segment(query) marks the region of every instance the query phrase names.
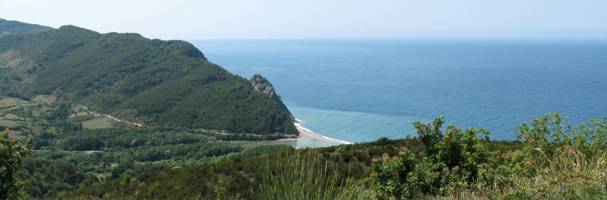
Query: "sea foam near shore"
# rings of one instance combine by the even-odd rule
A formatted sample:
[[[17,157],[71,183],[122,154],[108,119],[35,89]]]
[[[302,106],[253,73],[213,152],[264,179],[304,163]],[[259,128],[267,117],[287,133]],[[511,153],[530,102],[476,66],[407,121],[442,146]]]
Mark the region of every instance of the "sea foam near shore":
[[[298,119],[293,123],[299,132],[299,134],[296,138],[284,139],[281,141],[285,141],[297,148],[314,147],[323,147],[339,145],[344,144],[351,144],[353,143],[343,140],[335,139],[315,132],[304,126],[302,121]]]
[[[294,124],[295,126],[298,130],[300,134],[298,138],[298,139],[305,140],[321,140],[327,142],[333,142],[337,144],[351,144],[353,143],[343,140],[341,140],[333,138],[316,133],[313,131],[303,126],[303,122],[300,120],[296,119],[296,121]]]

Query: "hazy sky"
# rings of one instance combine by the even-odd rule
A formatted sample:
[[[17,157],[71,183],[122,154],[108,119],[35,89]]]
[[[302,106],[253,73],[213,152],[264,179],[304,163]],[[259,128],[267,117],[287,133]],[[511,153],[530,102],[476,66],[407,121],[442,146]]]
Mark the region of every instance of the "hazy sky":
[[[71,24],[88,28],[101,32],[137,32],[149,37],[168,39],[229,38],[356,37],[388,37],[392,38],[421,37],[593,37],[607,38],[607,0],[172,0],[168,1],[148,0],[134,1],[130,0],[0,0],[0,18],[11,19],[57,27],[61,25]]]

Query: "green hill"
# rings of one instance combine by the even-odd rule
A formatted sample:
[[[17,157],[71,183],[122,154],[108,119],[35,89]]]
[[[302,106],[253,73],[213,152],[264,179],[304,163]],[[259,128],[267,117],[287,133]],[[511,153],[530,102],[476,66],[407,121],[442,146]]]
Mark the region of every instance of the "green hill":
[[[273,134],[296,134],[292,116],[279,99],[256,90],[248,80],[232,74],[219,66],[208,61],[202,53],[192,45],[183,41],[173,41],[151,40],[134,33],[125,34],[115,33],[102,34],[74,26],[65,26],[55,29],[11,21],[1,20],[0,25],[0,32],[11,32],[0,37],[0,95],[31,99],[38,95],[54,95],[72,103],[86,106],[93,111],[110,114],[118,118],[157,127],[175,127],[220,130],[238,133]]]
[[[5,20],[0,18],[0,37],[3,35],[13,34],[34,33],[42,32],[51,30],[51,28],[49,27],[32,24],[22,23],[23,22]]]

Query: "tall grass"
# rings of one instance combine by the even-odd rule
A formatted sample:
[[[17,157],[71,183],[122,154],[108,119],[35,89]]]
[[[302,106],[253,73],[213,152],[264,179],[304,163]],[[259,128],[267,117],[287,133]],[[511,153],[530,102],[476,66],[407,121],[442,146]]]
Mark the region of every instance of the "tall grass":
[[[520,174],[514,174],[504,175],[502,178],[506,184],[497,184],[481,188],[461,188],[445,196],[429,196],[428,199],[537,199],[607,199],[607,153],[603,153],[595,158],[589,158],[573,151],[564,151],[562,156],[547,158],[546,162],[550,164],[543,166],[533,166],[536,170],[535,175],[531,176],[527,176]]]
[[[362,199],[369,199],[373,197],[372,190],[365,188],[363,183],[359,182],[354,182],[346,175],[339,174],[327,161],[324,161],[318,157],[319,154],[313,150],[310,151],[296,152],[291,155],[285,154],[280,156],[279,163],[267,163],[265,179],[261,185],[259,198],[269,200],[324,200],[345,199],[349,200]]]
[[[557,114],[550,114],[535,120],[529,125],[523,123],[518,132],[525,147],[521,150],[517,150],[503,157],[511,158],[505,167],[509,167],[508,173],[501,174],[500,182],[488,187],[473,189],[463,189],[450,194],[446,197],[461,199],[607,199],[607,118],[592,120],[575,128],[570,127],[563,118]]]

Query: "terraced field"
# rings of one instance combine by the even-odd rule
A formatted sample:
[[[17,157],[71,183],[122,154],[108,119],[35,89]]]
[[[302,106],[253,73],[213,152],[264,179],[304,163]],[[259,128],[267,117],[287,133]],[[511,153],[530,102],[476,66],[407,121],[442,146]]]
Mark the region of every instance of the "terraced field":
[[[55,103],[56,98],[52,96],[36,96],[32,101],[28,101],[21,99],[9,97],[0,97],[0,128],[4,129],[8,128],[11,130],[18,131],[22,129],[28,119],[39,115],[44,110],[49,109],[49,107]],[[69,120],[80,124],[83,128],[90,129],[98,129],[117,127],[120,123],[103,115],[94,115],[90,114],[85,110],[83,111],[81,107],[75,106],[70,109],[70,115]]]
[[[24,116],[18,115],[32,105],[29,102],[14,98],[0,97],[0,128],[4,129],[8,128],[9,129],[18,129],[22,127],[25,121]]]

